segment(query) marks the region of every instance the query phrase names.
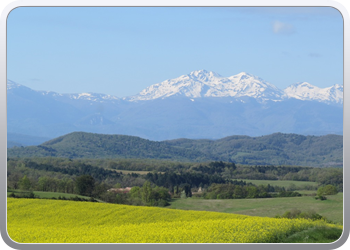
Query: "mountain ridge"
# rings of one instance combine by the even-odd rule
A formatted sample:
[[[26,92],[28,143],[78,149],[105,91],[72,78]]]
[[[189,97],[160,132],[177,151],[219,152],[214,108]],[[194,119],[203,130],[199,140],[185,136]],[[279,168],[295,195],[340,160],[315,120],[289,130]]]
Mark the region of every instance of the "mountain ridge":
[[[129,101],[137,101],[152,100],[160,98],[166,98],[172,96],[184,96],[190,98],[213,97],[252,97],[258,100],[263,101],[271,100],[274,101],[283,101],[284,99],[293,98],[301,100],[316,101],[323,102],[328,104],[332,103],[339,104],[343,104],[343,87],[337,84],[331,86],[326,88],[320,88],[309,83],[305,82],[294,83],[283,90],[257,76],[244,72],[228,77],[224,77],[215,72],[202,69],[193,71],[186,75],[182,75],[176,78],[166,80],[162,82],[154,84],[144,89],[137,94],[132,96],[122,97],[117,97],[112,95],[97,93],[87,92],[68,94],[61,94],[51,91],[42,91],[32,90],[44,95],[51,96],[57,98],[61,97],[66,98],[101,102],[106,101],[114,101],[122,99]],[[29,88],[9,80],[7,90],[22,87]]]
[[[342,103],[342,88],[338,87],[338,94],[331,96],[327,91],[330,89],[335,87],[336,85],[326,88],[319,88],[308,83],[308,93],[311,93],[311,96],[305,97],[299,89],[292,89],[295,91],[291,91],[294,84],[282,90],[271,84],[261,78],[245,72],[242,72],[236,75],[224,77],[215,72],[204,70],[198,70],[176,78],[166,80],[160,83],[154,84],[146,88],[136,95],[124,99],[132,101],[151,100],[159,98],[164,98],[175,95],[182,95],[190,98],[211,97],[237,97],[237,98],[246,96],[256,98],[257,100],[264,101],[270,100],[275,101],[282,101],[289,98],[294,98],[302,100],[312,100],[329,103]],[[312,93],[312,90],[316,91],[316,93]],[[316,96],[316,98],[311,97]]]
[[[37,91],[8,80],[7,93],[7,132],[12,133],[51,138],[67,134],[76,131],[81,131],[105,134],[128,134],[154,140],[161,140],[174,139],[183,137],[193,139],[205,138],[216,139],[234,134],[255,136],[271,134],[275,132],[292,133],[307,135],[342,134],[343,128],[342,86],[337,85],[333,88],[320,89],[308,84],[304,84],[308,91],[322,92],[324,97],[314,94],[315,100],[311,99],[309,94],[304,94],[294,85],[297,89],[291,91],[296,98],[285,98],[283,92],[260,78],[244,72],[230,77],[223,77],[214,72],[200,70],[181,76],[180,83],[175,79],[168,80],[165,90],[169,88],[171,92],[161,90],[157,98],[146,100],[141,100],[115,97],[110,95],[91,93],[69,94],[61,94],[49,91]],[[26,142],[14,141],[25,146]],[[145,93],[147,99],[153,97]],[[148,88],[158,89],[152,85]]]
[[[112,135],[78,132],[75,132],[53,139],[43,143],[38,146],[16,147],[8,149],[8,157],[44,157],[87,158],[130,158],[172,160],[187,162],[222,161],[253,165],[291,165],[323,167],[324,166],[341,166],[343,149],[342,136],[336,135],[314,136],[306,136],[294,134],[290,134],[276,133],[264,136],[255,137],[234,135],[215,140],[207,140],[181,139],[161,141],[152,141],[135,136],[119,135]]]

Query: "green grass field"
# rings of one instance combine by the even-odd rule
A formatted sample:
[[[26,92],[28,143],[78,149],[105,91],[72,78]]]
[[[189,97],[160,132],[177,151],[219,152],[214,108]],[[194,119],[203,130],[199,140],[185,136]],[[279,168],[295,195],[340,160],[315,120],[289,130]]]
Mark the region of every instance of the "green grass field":
[[[342,230],[338,228],[333,228],[315,227],[316,228],[312,228],[299,232],[297,232],[285,238],[282,242],[283,243],[327,243],[336,241],[342,233]]]
[[[294,185],[299,188],[303,187],[307,185],[314,186],[316,189],[318,185],[316,182],[305,181],[301,181],[283,180],[257,180],[239,179],[235,179],[239,181],[241,180],[245,181],[248,183],[250,182],[256,185],[265,185],[269,184],[273,186],[278,186],[287,188],[291,185]]]
[[[343,193],[339,193],[336,195],[331,195],[327,196],[327,200],[322,201],[316,200],[311,196],[294,197],[272,198],[250,199],[221,199],[223,200],[216,199],[212,200],[199,198],[175,199],[170,202],[170,206],[167,208],[189,210],[212,211],[248,215],[252,216],[271,217],[278,215],[282,215],[284,212],[289,211],[294,208],[303,211],[311,210],[325,217],[329,220],[335,223],[343,224]]]

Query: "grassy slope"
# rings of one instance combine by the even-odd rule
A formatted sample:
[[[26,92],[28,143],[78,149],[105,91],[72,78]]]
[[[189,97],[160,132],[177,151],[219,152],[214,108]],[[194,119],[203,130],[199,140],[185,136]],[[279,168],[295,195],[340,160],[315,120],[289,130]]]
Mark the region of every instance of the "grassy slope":
[[[197,198],[175,199],[170,203],[171,205],[167,208],[177,209],[211,211],[231,213],[254,216],[273,217],[277,215],[282,215],[284,212],[289,211],[294,208],[302,211],[313,210],[325,217],[333,222],[341,224],[343,223],[343,193],[338,193],[337,195],[327,196],[327,200],[322,201],[313,199],[315,197],[306,196],[298,197],[276,198],[250,199],[244,199],[210,200]]]
[[[287,188],[292,184],[293,184],[298,187],[301,187],[307,185],[313,186],[317,187],[319,185],[315,182],[303,181],[282,180],[254,180],[242,179],[242,180],[247,182],[248,183],[250,182],[256,185],[265,185],[269,184],[272,186],[278,186]],[[240,178],[239,180],[241,180]]]
[[[285,238],[282,242],[285,243],[331,243],[339,239],[339,235],[343,234],[342,233],[342,230],[338,228],[333,228],[315,227],[317,228],[312,228],[299,232],[293,234]]]

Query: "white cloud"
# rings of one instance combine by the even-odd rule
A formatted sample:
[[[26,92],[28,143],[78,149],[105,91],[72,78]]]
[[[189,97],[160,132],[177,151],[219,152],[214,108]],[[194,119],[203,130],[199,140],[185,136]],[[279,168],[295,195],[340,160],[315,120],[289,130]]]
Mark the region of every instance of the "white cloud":
[[[277,21],[273,22],[273,32],[276,34],[285,34],[287,35],[295,33],[295,29],[293,25],[287,23],[279,22],[281,21]]]

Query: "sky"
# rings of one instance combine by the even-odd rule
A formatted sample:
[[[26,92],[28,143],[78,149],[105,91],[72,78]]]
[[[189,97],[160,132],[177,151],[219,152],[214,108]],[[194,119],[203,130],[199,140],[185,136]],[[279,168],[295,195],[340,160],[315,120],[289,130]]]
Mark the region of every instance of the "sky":
[[[135,95],[150,85],[188,74],[193,71],[203,69],[215,72],[226,77],[245,72],[258,76],[281,89],[298,82],[308,82],[313,85],[323,88],[338,84],[343,85],[343,18],[337,10],[329,7],[175,7],[21,7],[10,12],[7,21],[7,75],[8,79],[36,90],[48,90],[60,93],[77,93],[88,92],[108,94],[120,97]]]

